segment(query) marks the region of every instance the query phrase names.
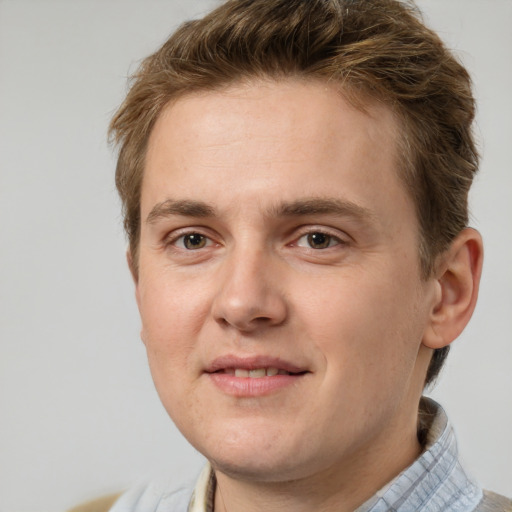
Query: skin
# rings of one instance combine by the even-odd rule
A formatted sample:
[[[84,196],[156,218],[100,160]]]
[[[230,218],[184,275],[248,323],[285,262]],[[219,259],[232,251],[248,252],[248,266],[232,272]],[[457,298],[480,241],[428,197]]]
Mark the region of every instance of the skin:
[[[280,82],[262,81],[235,85],[221,91],[188,94],[167,106],[155,125],[149,142],[141,200],[141,231],[138,274],[134,275],[142,332],[155,385],[166,410],[189,441],[211,461],[218,478],[215,511],[232,510],[353,510],[415,459],[421,451],[416,435],[417,407],[432,349],[449,343],[465,325],[474,307],[481,260],[481,242],[477,233],[467,229],[439,265],[440,273],[427,280],[421,278],[418,250],[419,238],[414,206],[397,174],[396,144],[398,128],[390,111],[382,105],[368,105],[366,114],[352,107],[335,88],[321,83],[289,80]],[[305,371],[271,392],[238,395],[216,385],[208,369],[216,358],[227,356],[244,359],[256,357],[279,358]]]

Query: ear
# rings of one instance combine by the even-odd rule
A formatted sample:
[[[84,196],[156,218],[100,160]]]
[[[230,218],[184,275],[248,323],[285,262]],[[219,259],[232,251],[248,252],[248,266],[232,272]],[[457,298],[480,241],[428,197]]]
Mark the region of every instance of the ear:
[[[131,250],[127,248],[126,255],[127,263],[133,280],[135,285],[137,286],[138,282],[138,269],[133,259],[133,255]]]
[[[138,308],[140,313],[140,296],[139,285],[138,272],[138,268],[133,259],[132,253],[129,248],[126,253],[126,257],[128,266],[135,286],[135,295]],[[144,335],[144,330],[145,329],[141,328],[140,336],[143,343],[145,344]]]
[[[435,280],[437,292],[430,316],[430,324],[424,335],[423,344],[429,348],[436,349],[444,347],[448,345],[459,336],[471,318],[476,304],[483,262],[483,248],[482,239],[478,231],[471,228],[465,228],[455,239],[448,250],[440,257]]]

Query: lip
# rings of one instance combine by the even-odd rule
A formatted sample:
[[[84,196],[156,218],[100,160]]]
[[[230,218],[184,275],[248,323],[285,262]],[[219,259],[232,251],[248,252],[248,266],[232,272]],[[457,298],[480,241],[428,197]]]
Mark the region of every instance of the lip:
[[[260,368],[274,368],[295,374],[309,371],[305,368],[279,358],[261,355],[257,356],[241,357],[233,355],[225,355],[215,358],[205,369],[205,373],[214,373],[223,370],[233,368],[252,370]]]
[[[242,398],[266,396],[277,392],[298,383],[310,372],[305,368],[280,358],[265,356],[259,356],[241,357],[233,355],[226,355],[214,359],[203,371],[220,391],[230,396]],[[288,372],[288,374],[281,374],[256,378],[246,377],[237,377],[231,373],[226,373],[222,370],[242,369],[247,370],[253,370],[261,368],[275,368]]]

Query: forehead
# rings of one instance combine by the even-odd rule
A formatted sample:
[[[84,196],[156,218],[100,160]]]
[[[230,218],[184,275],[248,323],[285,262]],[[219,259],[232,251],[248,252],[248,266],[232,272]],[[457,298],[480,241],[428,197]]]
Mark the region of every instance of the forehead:
[[[372,144],[393,149],[397,136],[397,124],[391,109],[366,95],[357,95],[352,90],[344,91],[341,85],[320,80],[287,78],[278,81],[270,79],[249,80],[217,89],[187,93],[179,96],[166,106],[158,118],[150,138],[149,152],[162,135],[168,139],[171,135],[177,141],[192,143],[200,142],[221,144],[239,138],[266,135],[266,142],[281,143],[284,137],[311,140],[319,150],[325,150],[334,137],[355,139],[354,135]],[[183,124],[188,130],[177,130],[171,134],[169,128],[174,124]],[[319,144],[323,140],[327,144]]]
[[[370,204],[373,196],[380,196],[384,186],[390,194],[396,188],[403,189],[397,175],[397,123],[390,109],[379,103],[365,103],[364,111],[353,106],[336,86],[323,82],[294,80],[262,81],[233,85],[222,90],[190,93],[175,100],[166,107],[155,124],[148,146],[142,198],[142,216],[157,203],[167,199],[166,194],[181,197],[193,194],[208,202],[227,202],[239,192],[246,191],[243,200],[293,201],[298,196],[343,196],[351,193],[350,201]]]

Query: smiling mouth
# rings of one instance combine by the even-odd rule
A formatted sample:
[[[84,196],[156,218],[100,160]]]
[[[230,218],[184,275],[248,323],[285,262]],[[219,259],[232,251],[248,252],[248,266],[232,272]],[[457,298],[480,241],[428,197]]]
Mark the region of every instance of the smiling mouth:
[[[264,355],[244,357],[228,354],[217,358],[204,368],[204,373],[215,386],[224,394],[236,398],[261,398],[276,393],[283,392],[287,389],[292,390],[296,388],[297,383],[301,382],[307,374],[313,373],[303,365],[299,366],[283,359]]]
[[[224,394],[237,398],[253,398],[264,397],[281,391],[287,389],[294,389],[294,385],[301,381],[309,371],[290,371],[272,366],[267,367],[237,368],[231,367],[221,368],[210,372],[206,372],[214,385]]]
[[[228,368],[216,371],[212,373],[221,374],[232,375],[236,377],[243,378],[257,378],[270,377],[278,375],[300,375],[306,372],[291,372],[273,367],[269,367],[267,368],[248,369],[240,368]]]

